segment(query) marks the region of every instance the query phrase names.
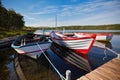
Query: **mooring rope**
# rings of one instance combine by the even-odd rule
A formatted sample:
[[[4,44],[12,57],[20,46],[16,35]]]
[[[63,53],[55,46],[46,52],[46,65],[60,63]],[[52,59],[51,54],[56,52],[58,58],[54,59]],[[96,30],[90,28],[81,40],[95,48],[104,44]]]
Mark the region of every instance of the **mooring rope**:
[[[119,60],[120,58],[120,54],[107,47],[105,48],[118,56],[117,57]]]
[[[65,78],[58,70],[52,63],[49,58],[45,55],[44,51],[43,51],[38,43],[37,44],[39,48],[42,52],[43,54],[49,62],[51,65],[55,70],[62,80],[67,80]]]
[[[103,59],[104,61],[107,57],[106,48],[104,51],[105,57],[104,55]]]

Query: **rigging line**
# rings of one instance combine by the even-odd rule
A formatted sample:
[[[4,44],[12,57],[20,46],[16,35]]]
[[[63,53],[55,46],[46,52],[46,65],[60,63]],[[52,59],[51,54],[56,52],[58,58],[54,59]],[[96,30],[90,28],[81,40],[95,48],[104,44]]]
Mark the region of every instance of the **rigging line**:
[[[41,48],[39,44],[37,42],[37,44],[39,48],[42,52],[43,54],[52,66],[61,78],[63,80],[65,80],[64,76],[62,75],[52,63],[49,59],[45,54],[43,50]]]

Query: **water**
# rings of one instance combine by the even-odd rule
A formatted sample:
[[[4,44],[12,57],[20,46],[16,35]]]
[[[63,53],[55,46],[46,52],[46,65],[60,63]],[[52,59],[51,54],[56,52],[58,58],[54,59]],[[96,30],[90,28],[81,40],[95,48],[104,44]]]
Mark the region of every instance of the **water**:
[[[60,80],[60,77],[58,75],[43,55],[38,59],[40,60],[34,60],[22,55],[17,56],[19,59],[20,64],[22,68],[22,70],[27,80],[56,80]],[[16,51],[11,48],[7,48],[9,49],[1,50],[0,51],[0,80],[19,80],[19,78],[16,74],[14,66],[14,55],[17,54]],[[71,70],[72,74],[72,80],[74,80],[87,73],[83,70],[76,67],[65,61],[50,49],[48,49],[48,51],[46,53],[47,55],[55,66],[60,72],[64,77],[65,75],[66,70]],[[92,70],[93,70],[112,59],[116,57],[116,55],[107,50],[106,52],[105,49],[100,48],[96,47],[92,47],[92,48],[88,54],[88,56]],[[109,43],[103,43],[105,44],[113,50],[119,53],[120,53],[120,34],[114,34],[113,38],[112,39]]]
[[[65,32],[109,32],[113,33],[118,32],[116,33],[120,32],[120,30],[65,30]]]

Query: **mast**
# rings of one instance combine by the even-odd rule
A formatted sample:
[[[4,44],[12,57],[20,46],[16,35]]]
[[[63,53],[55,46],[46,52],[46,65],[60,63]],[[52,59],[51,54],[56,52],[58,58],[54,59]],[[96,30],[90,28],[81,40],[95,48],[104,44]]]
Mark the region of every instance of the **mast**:
[[[57,27],[57,15],[56,13],[55,20],[55,24],[56,30],[58,30]]]
[[[57,27],[57,15],[56,13],[55,20],[55,27]]]

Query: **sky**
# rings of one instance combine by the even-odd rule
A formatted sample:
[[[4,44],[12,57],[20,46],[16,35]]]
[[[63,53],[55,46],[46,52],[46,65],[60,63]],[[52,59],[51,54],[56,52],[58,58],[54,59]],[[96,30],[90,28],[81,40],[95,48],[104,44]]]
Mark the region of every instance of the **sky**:
[[[25,25],[28,26],[35,26],[33,27],[46,26],[52,27],[59,26],[64,26],[81,25],[99,25],[116,24],[120,24],[120,0],[2,0],[2,3],[5,8],[9,9],[13,9],[18,13],[19,13],[24,16]],[[56,23],[56,18],[57,20],[57,26]]]

